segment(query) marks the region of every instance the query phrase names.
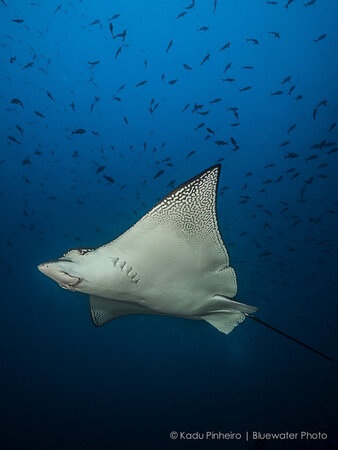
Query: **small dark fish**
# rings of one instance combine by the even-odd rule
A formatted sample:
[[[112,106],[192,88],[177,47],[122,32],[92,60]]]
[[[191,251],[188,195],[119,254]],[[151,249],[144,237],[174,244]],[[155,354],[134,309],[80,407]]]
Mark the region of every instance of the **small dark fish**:
[[[144,80],[142,81],[135,85],[137,86],[134,87],[138,87],[146,84],[147,82],[147,80]]]
[[[26,165],[30,165],[31,163],[30,159],[28,157],[26,158],[22,161],[22,165],[25,166]]]
[[[225,68],[224,73],[226,73],[230,68],[232,64],[231,61],[230,64],[229,62]]]
[[[109,23],[109,26],[110,32],[113,38],[115,39],[113,28],[113,24],[111,23]]]
[[[209,133],[215,135],[215,132],[209,128],[207,126],[206,131]]]
[[[291,141],[286,141],[282,143],[281,142],[280,147],[283,147],[289,144],[290,142]]]
[[[190,105],[191,104],[187,104],[183,109],[182,112],[185,112],[188,108]]]
[[[128,127],[129,125],[128,121],[126,117],[124,117],[124,122],[125,122]]]
[[[273,167],[276,165],[272,163],[270,164],[269,164],[265,166],[264,165],[264,169]]]
[[[115,96],[111,99],[113,100],[117,100],[115,101],[121,102],[121,98],[117,96]]]
[[[223,100],[221,98],[217,98],[211,101],[209,101],[209,104],[212,104],[221,102]]]
[[[272,31],[267,33],[270,34],[275,35],[273,36],[277,39],[280,39],[280,34],[281,33]]]
[[[114,183],[115,181],[113,178],[104,174],[103,177],[104,178],[110,183]]]
[[[115,54],[115,58],[117,58],[119,54],[120,54],[122,50],[122,46],[120,46],[116,52]]]
[[[334,129],[336,125],[335,121],[330,127],[329,130],[329,132],[332,132],[333,128]]]
[[[25,130],[21,129],[23,128],[18,125],[16,125],[17,130],[20,132],[21,136],[23,136],[23,131]]]
[[[245,69],[250,70],[255,68],[252,66],[243,66],[242,69]]]
[[[15,104],[19,105],[23,108],[24,107],[22,102],[21,100],[17,98],[13,98],[11,101],[11,104]]]
[[[29,62],[31,63],[27,63],[25,66],[24,65],[22,69],[24,70],[33,66],[35,64],[33,62]]]
[[[311,0],[307,3],[304,3],[304,6],[307,7],[312,5],[316,3],[317,0]]]
[[[240,90],[238,91],[242,92],[250,90],[252,87],[250,86],[246,86],[246,87],[238,89]]]
[[[281,174],[279,177],[275,182],[275,183],[279,183],[283,178],[283,177]]]
[[[10,62],[11,64],[15,62],[16,60],[16,56],[10,58]]]
[[[195,151],[191,151],[186,157],[186,159],[187,159],[192,156],[192,155],[196,153]]]
[[[314,39],[315,44],[316,43],[324,39],[327,35],[328,34],[324,34],[320,36],[316,39]]]
[[[193,114],[194,112],[200,110],[198,109],[202,109],[204,105],[195,103],[194,107],[192,111]]]
[[[166,52],[167,54],[168,52],[172,46],[173,42],[173,40],[170,40],[170,41],[167,47]]]
[[[72,102],[69,106],[71,107],[74,112],[75,109],[75,104]]]
[[[114,36],[114,40],[115,39],[119,37],[122,38],[122,42],[124,42],[126,37],[127,32],[126,28],[122,33],[119,33]]]
[[[327,152],[327,154],[332,154],[338,151],[338,147],[336,147]]]
[[[158,178],[160,176],[164,173],[164,170],[159,170],[161,171],[158,171],[154,177],[154,179]]]
[[[327,106],[327,100],[325,99],[323,100],[317,104],[317,107],[323,106]]]
[[[283,93],[284,92],[279,90],[274,92],[273,92],[269,95],[273,96],[282,95]]]
[[[178,79],[176,79],[168,81],[168,84],[173,85],[177,83]]]
[[[38,116],[42,118],[45,118],[45,116],[41,113],[38,111],[34,111],[34,113]]]
[[[20,142],[15,138],[11,136],[8,136],[8,140],[9,139],[14,142],[18,144],[21,144],[21,142]]]
[[[94,62],[88,61],[88,64],[91,64],[89,65],[94,66],[100,63],[100,61],[99,60],[95,61],[92,61]]]
[[[109,17],[108,21],[111,21],[116,19],[121,16],[119,15],[121,14],[114,14],[110,19]]]
[[[55,102],[55,100],[49,91],[46,91],[47,94],[50,99],[54,102]]]
[[[292,95],[291,94],[295,88],[297,86],[293,85],[293,87],[292,85],[288,92],[288,95]]]
[[[234,82],[235,80],[235,78],[226,78],[221,80],[224,82]]]
[[[95,173],[97,174],[103,171],[104,171],[105,167],[106,166],[102,166],[98,167]]]
[[[192,69],[189,65],[185,64],[183,64],[183,67],[187,70],[192,70]]]
[[[77,129],[73,131],[72,131],[71,135],[72,133],[72,135],[77,134],[79,135],[87,133],[86,132],[86,130],[82,129]]]
[[[177,19],[182,18],[186,13],[186,11],[183,11],[183,12],[179,14],[176,18]]]
[[[299,95],[294,99],[297,101],[302,100],[303,99],[303,95]]]
[[[192,3],[186,7],[183,8],[187,10],[194,8],[195,4],[195,0],[192,0]]]
[[[299,155],[295,153],[291,152],[287,152],[286,156],[283,158],[289,158],[293,159],[298,157]]]
[[[19,24],[24,22],[24,20],[22,19],[12,19],[12,22],[18,23]]]
[[[101,136],[100,135],[97,131],[93,130],[91,131],[93,135],[97,136]]]
[[[196,128],[195,126],[195,130],[197,130],[201,128],[206,124],[204,123],[200,123]]]
[[[201,67],[205,62],[209,61],[210,57],[210,54],[207,54],[203,59],[201,63],[200,62]]]
[[[90,22],[89,26],[92,26],[100,23],[100,21],[101,20],[98,19],[94,20],[91,24]]]
[[[288,9],[288,7],[295,1],[293,0],[288,0],[287,4],[283,7],[287,9]]]
[[[232,111],[234,114],[237,120],[238,118],[239,120],[239,116],[237,112],[238,110],[238,108],[232,107],[228,108],[227,109],[227,110]]]
[[[54,12],[55,15],[58,11],[60,11],[62,7],[61,3],[60,5],[58,5]]]
[[[228,143],[222,140],[216,140],[215,143],[217,146],[221,146],[228,145]]]
[[[176,181],[177,180],[172,180],[168,183],[167,187],[169,187],[173,188]]]
[[[125,88],[125,87],[124,83],[123,85],[121,85],[117,91],[118,92],[119,92]]]
[[[228,42],[223,46],[223,47],[218,50],[221,51],[222,51],[228,48],[230,48],[230,44],[232,43]]]
[[[287,76],[281,83],[282,85],[290,81],[291,80],[291,76]]]
[[[311,155],[304,160],[307,162],[318,158],[318,155],[314,154],[312,155]]]
[[[312,183],[314,179],[314,177],[310,177],[307,181],[306,179],[305,182],[307,184],[312,184]]]
[[[293,124],[293,126],[292,124],[288,130],[287,134],[291,134],[289,133],[296,128],[296,124]]]
[[[252,42],[254,45],[258,45],[259,43],[257,39],[251,38],[246,38],[246,40],[245,38],[246,42]]]

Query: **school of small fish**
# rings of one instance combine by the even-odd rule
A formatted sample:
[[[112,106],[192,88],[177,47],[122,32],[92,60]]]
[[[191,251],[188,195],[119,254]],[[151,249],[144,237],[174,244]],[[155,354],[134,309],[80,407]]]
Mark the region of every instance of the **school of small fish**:
[[[52,191],[47,177],[55,177],[60,185],[68,185],[71,198],[79,207],[86,206],[86,186],[79,175],[86,165],[86,177],[103,184],[116,195],[128,187],[127,178],[118,167],[125,160],[141,168],[137,191],[132,194],[140,208],[134,208],[134,216],[141,217],[149,206],[144,203],[142,192],[146,185],[161,183],[161,189],[174,188],[191,175],[213,163],[222,162],[224,168],[219,193],[219,208],[229,210],[224,199],[228,194],[235,198],[232,208],[246,208],[239,223],[240,230],[232,235],[234,241],[240,236],[249,240],[244,246],[257,247],[257,260],[276,264],[281,272],[290,273],[293,266],[280,255],[280,247],[296,256],[305,244],[321,250],[322,258],[310,264],[323,264],[327,255],[333,253],[334,241],[315,232],[321,224],[337,214],[338,202],[322,196],[320,209],[306,206],[329,181],[328,168],[337,164],[337,127],[331,107],[335,106],[337,117],[337,105],[329,97],[319,98],[314,92],[311,100],[304,93],[306,81],[288,70],[287,56],[280,54],[283,69],[279,78],[272,80],[273,89],[269,89],[256,74],[257,70],[269,72],[268,61],[262,58],[262,50],[278,54],[280,42],[291,37],[281,30],[257,28],[257,33],[243,31],[235,36],[225,26],[213,34],[213,43],[201,52],[199,44],[213,33],[216,18],[228,25],[230,18],[221,16],[224,1],[210,0],[209,15],[199,15],[200,2],[192,0],[171,17],[167,11],[161,20],[169,23],[167,41],[151,36],[154,47],[150,53],[137,47],[144,37],[134,31],[135,21],[141,11],[130,9],[129,17],[117,11],[119,2],[114,2],[107,16],[95,16],[83,0],[44,4],[40,1],[27,3],[32,13],[24,17],[19,14],[20,8],[5,0],[1,0],[0,9],[7,28],[1,31],[1,49],[4,78],[0,96],[0,104],[3,111],[2,126],[7,126],[7,136],[3,136],[0,163],[0,176],[7,171],[14,157],[17,162],[15,180],[27,194],[22,197],[23,221],[4,239],[9,249],[15,249],[15,236],[22,232],[38,233],[39,240],[45,239],[45,233],[34,224],[34,209],[29,197],[37,192],[49,201],[62,203],[66,200]],[[263,1],[263,8],[275,8],[278,13],[292,17],[293,8],[304,9],[304,13],[324,6],[320,0]],[[289,125],[281,131],[277,141],[268,140],[269,108],[277,109],[279,101],[283,111],[288,111]],[[62,51],[84,34],[92,44],[83,45],[83,63],[76,75],[82,74],[82,79],[72,78],[72,57]],[[333,45],[324,29],[309,41],[314,55],[327,50],[324,45]],[[256,120],[263,120],[267,136],[263,135],[260,142],[250,142],[250,135]],[[165,125],[174,130],[177,123],[176,148],[161,139],[160,132]],[[238,172],[239,187],[227,183],[225,174],[238,166],[238,161],[246,161]],[[255,163],[255,152],[261,148],[269,148],[263,164]],[[139,55],[138,70],[128,56],[136,45]],[[190,52],[181,51],[182,33],[189,39]],[[316,142],[309,142],[305,132],[316,127]],[[75,20],[71,33],[63,31],[63,21]],[[200,79],[201,87],[195,97],[189,95],[190,86],[198,85]],[[286,279],[269,278],[272,283],[288,286]],[[0,184],[0,201],[8,195],[6,187]],[[101,56],[100,46],[110,49],[110,57]],[[177,99],[176,89],[181,89],[180,103],[172,103],[172,96]],[[38,12],[41,7],[48,22],[40,22]],[[90,142],[90,156],[83,150],[84,142]],[[0,256],[0,263],[10,272],[10,265]],[[265,111],[261,110],[256,101],[263,98]],[[285,190],[292,191],[293,202],[284,194]],[[189,165],[199,161],[196,169],[188,171]],[[56,77],[54,71],[65,74],[63,80]],[[66,160],[67,174],[63,172],[62,160]],[[122,134],[124,138],[117,143],[114,136]],[[59,140],[54,142],[47,137],[59,135]],[[306,232],[296,234],[297,227],[303,227]],[[145,123],[149,128],[143,133],[139,130]],[[62,142],[65,148],[72,148],[66,157]],[[130,62],[130,72],[124,71]],[[310,107],[303,109],[305,100]],[[290,258],[297,264],[297,256]],[[148,176],[141,174],[144,167]],[[244,258],[235,264],[245,263]],[[43,171],[41,179],[36,174]]]

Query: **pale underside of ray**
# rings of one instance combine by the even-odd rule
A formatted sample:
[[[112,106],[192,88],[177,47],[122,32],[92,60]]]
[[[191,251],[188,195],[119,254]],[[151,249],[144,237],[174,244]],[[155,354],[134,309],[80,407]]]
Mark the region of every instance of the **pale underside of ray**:
[[[257,308],[233,300],[237,292],[236,272],[229,266],[229,257],[218,227],[216,200],[220,165],[212,167],[180,186],[163,199],[133,226],[115,240],[97,249],[100,254],[110,257],[114,263],[114,270],[118,272],[118,284],[115,277],[115,292],[110,295],[106,285],[90,296],[90,312],[94,325],[100,326],[115,318],[131,314],[158,314],[205,320],[221,331],[227,334],[245,318],[245,313],[253,313]],[[132,280],[128,275],[131,273],[138,273]]]

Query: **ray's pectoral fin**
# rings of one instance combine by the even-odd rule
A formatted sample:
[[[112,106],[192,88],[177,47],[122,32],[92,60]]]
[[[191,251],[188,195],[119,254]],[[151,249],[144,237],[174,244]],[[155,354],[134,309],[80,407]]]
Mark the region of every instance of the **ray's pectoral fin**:
[[[139,314],[152,314],[152,312],[147,308],[141,305],[129,302],[116,300],[90,295],[89,297],[90,308],[90,317],[93,323],[97,328],[104,325],[112,320],[122,316],[128,315]]]
[[[243,322],[247,314],[251,314],[257,311],[257,308],[252,306],[241,303],[224,297],[220,295],[215,295],[215,307],[217,304],[218,309],[211,312],[200,317],[210,324],[223,333],[228,334],[238,325]]]

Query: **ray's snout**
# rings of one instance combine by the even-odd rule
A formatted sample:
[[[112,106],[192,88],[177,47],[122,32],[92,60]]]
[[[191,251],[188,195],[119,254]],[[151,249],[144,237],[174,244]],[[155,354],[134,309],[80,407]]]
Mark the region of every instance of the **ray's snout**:
[[[48,269],[48,264],[44,263],[40,264],[37,266],[38,270],[45,274]]]
[[[53,275],[58,272],[57,268],[55,267],[55,263],[51,262],[45,262],[47,263],[42,263],[37,266],[38,270],[46,276],[54,279]]]
[[[70,269],[69,265],[73,263],[69,260],[65,261],[62,259],[52,261],[40,264],[37,268],[41,272],[46,276],[57,282],[60,286],[66,289],[73,290],[80,284],[83,279],[76,275],[68,273]]]

